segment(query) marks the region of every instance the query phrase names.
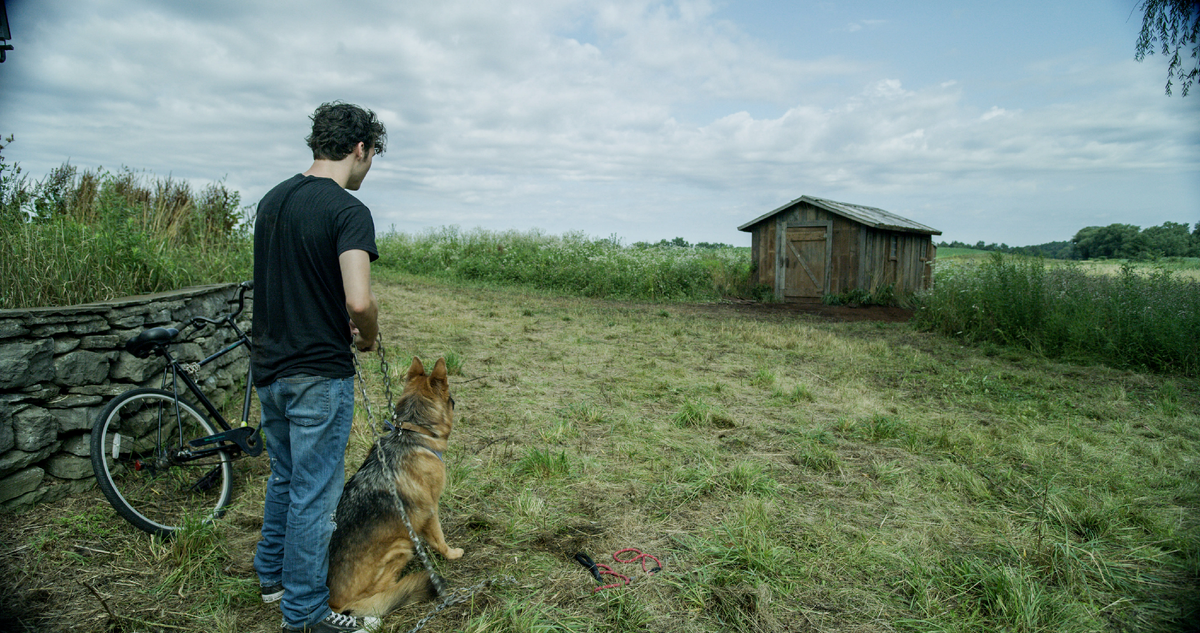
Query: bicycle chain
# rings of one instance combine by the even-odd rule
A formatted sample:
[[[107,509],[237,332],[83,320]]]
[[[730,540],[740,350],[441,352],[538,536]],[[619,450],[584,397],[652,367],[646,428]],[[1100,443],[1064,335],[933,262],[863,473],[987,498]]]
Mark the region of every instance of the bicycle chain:
[[[438,597],[442,598],[442,602],[416,624],[408,633],[416,633],[445,608],[471,600],[483,589],[503,582],[513,584],[517,581],[511,576],[494,577],[486,579],[469,588],[449,591],[446,581],[435,569],[411,523],[404,504],[395,487],[391,487],[391,493],[414,547],[415,551],[429,575]],[[376,451],[385,472],[390,471],[381,444],[382,436],[376,426],[356,352],[354,358],[355,372],[359,382],[368,422],[373,434]],[[384,377],[385,392],[391,415],[391,426],[396,429],[396,417],[389,369],[381,332],[377,336],[377,350],[380,361],[380,369]]]

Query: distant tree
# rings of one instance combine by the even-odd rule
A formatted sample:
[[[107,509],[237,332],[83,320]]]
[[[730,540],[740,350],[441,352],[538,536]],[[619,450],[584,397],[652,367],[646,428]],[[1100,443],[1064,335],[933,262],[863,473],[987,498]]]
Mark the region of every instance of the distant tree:
[[[665,247],[669,246],[687,248],[691,246],[683,237],[676,237],[669,241],[665,239],[659,241],[655,246]]]
[[[1189,227],[1185,224],[1170,222],[1165,222],[1162,226],[1148,227],[1142,231],[1147,247],[1156,257],[1181,257],[1188,256],[1192,249],[1193,238],[1189,231]]]
[[[1038,246],[1044,257],[1052,259],[1073,259],[1078,258],[1072,241],[1061,241],[1049,242]]]
[[[1144,14],[1142,27],[1135,49],[1135,59],[1140,62],[1149,54],[1153,54],[1157,43],[1161,44],[1160,54],[1170,59],[1165,90],[1169,97],[1172,93],[1172,79],[1180,80],[1183,96],[1187,96],[1191,83],[1196,83],[1200,77],[1200,45],[1197,40],[1200,35],[1200,0],[1144,0],[1141,6]],[[1181,53],[1189,49],[1194,62],[1190,63],[1191,69],[1185,72],[1185,64]]]
[[[1080,259],[1111,258],[1140,259],[1149,257],[1153,254],[1139,226],[1123,224],[1112,224],[1104,227],[1086,227],[1078,232],[1072,240]]]

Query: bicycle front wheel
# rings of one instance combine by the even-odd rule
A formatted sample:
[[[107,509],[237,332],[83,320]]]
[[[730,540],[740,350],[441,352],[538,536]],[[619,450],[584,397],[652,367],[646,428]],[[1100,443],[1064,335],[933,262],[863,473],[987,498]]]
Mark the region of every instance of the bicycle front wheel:
[[[168,535],[192,521],[207,522],[221,515],[231,496],[232,468],[228,451],[222,450],[200,457],[187,441],[217,433],[208,419],[193,406],[165,390],[142,388],[123,393],[109,403],[94,423],[91,438],[91,461],[100,489],[117,512],[136,527],[152,534]]]

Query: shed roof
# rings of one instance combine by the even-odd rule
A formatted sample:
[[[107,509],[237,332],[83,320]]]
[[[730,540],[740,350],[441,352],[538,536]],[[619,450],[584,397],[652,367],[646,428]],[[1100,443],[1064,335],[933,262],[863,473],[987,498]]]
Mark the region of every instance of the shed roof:
[[[749,231],[751,227],[802,202],[806,202],[830,212],[864,224],[873,228],[933,235],[941,235],[941,231],[877,208],[840,202],[807,196],[801,196],[739,227],[738,230]]]

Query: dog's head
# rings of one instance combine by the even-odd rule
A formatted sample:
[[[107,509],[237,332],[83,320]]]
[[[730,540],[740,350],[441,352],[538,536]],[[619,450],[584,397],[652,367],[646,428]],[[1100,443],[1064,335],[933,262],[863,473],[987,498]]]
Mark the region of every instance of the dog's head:
[[[449,391],[448,374],[444,358],[439,358],[428,376],[420,358],[414,357],[406,375],[406,383],[396,407],[396,418],[398,423],[421,427],[423,432],[436,439],[446,439],[450,434],[453,424],[454,401]]]

